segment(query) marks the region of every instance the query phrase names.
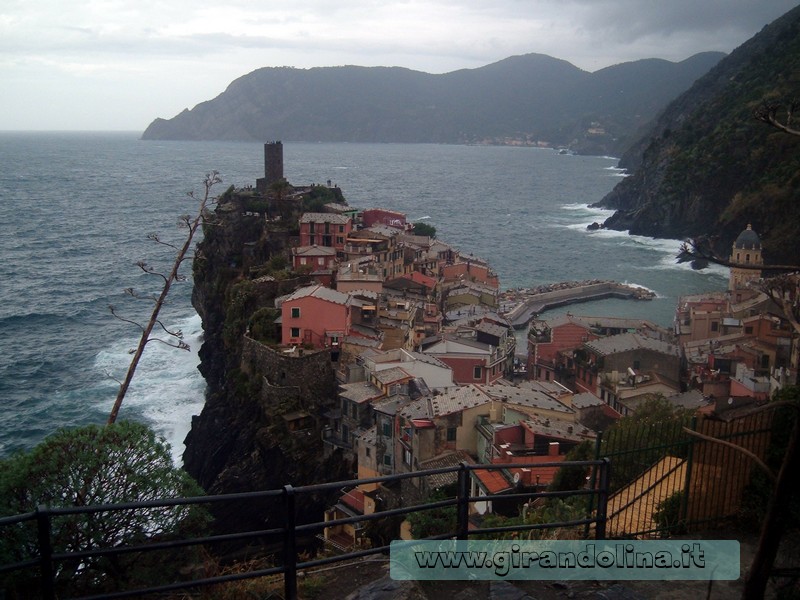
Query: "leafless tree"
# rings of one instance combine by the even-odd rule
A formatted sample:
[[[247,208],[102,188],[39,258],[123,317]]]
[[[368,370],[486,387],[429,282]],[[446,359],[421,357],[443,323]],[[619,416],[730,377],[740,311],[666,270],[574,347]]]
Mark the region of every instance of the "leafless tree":
[[[149,298],[155,303],[149,321],[144,325],[132,320],[120,317],[112,306],[109,310],[117,317],[140,328],[142,332],[138,345],[135,349],[124,380],[120,384],[117,396],[107,422],[111,424],[115,422],[121,406],[147,344],[152,341],[157,341],[180,349],[189,350],[189,346],[182,340],[183,335],[181,331],[168,329],[159,319],[159,313],[165,302],[173,282],[186,280],[179,272],[184,260],[193,256],[187,256],[191,248],[194,237],[198,229],[205,221],[207,207],[217,200],[211,196],[212,188],[222,181],[217,172],[214,171],[206,175],[204,182],[204,194],[199,200],[198,212],[193,216],[185,215],[180,218],[180,226],[187,229],[187,235],[182,246],[177,246],[163,241],[155,234],[149,234],[148,239],[176,250],[176,257],[168,274],[159,272],[142,261],[136,264],[146,273],[161,277],[164,281],[160,294]],[[165,339],[153,336],[153,330],[157,327],[169,337]],[[140,297],[131,287],[125,290],[131,296]],[[189,197],[197,200],[194,193],[190,192]]]
[[[800,101],[794,99],[786,101],[763,101],[753,112],[754,117],[758,120],[786,133],[800,137],[800,130],[795,126],[794,121],[795,112],[800,108]]]

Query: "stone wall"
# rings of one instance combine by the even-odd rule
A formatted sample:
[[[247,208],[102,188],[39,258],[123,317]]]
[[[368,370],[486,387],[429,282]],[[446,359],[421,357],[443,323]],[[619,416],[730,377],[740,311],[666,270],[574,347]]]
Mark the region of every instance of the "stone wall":
[[[244,335],[242,343],[241,371],[253,377],[264,377],[272,388],[292,390],[290,396],[298,398],[306,410],[317,408],[334,402],[336,391],[335,375],[329,351],[308,352],[301,356],[289,355],[269,347]]]

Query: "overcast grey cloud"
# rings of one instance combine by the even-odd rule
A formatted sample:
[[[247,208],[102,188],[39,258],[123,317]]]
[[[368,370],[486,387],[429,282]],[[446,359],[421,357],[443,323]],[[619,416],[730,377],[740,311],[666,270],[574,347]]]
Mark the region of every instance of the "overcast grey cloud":
[[[561,0],[438,0],[427,1],[341,0],[335,3],[319,0],[299,0],[254,4],[249,0],[173,0],[167,3],[147,0],[89,0],[80,4],[67,0],[5,0],[0,11],[0,76],[5,87],[0,95],[0,129],[143,130],[155,116],[168,118],[222,92],[232,80],[263,66],[291,66],[302,68],[351,64],[367,66],[400,66],[431,73],[478,67],[513,55],[537,52],[563,59],[589,71],[625,61],[654,57],[677,61],[706,50],[729,52],[796,5],[796,0]]]

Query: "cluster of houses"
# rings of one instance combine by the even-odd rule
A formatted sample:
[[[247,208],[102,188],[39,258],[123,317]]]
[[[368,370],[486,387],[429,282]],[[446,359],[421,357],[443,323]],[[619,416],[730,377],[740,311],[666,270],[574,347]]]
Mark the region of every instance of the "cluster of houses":
[[[540,490],[550,484],[565,454],[657,394],[680,407],[713,413],[761,400],[796,371],[797,359],[790,326],[766,296],[747,285],[761,274],[754,269],[732,270],[728,292],[681,298],[674,331],[644,320],[566,315],[532,322],[528,335],[525,378],[515,372],[516,337],[508,320],[499,313],[499,279],[486,262],[463,254],[440,240],[415,234],[404,214],[382,209],[358,210],[333,202],[321,212],[304,213],[299,221],[299,244],[290,249],[294,269],[308,272],[316,282],[276,300],[282,352],[289,356],[326,350],[336,364],[339,398],[322,416],[325,452],[339,452],[352,463],[359,479],[475,463],[528,463],[532,466],[470,472],[473,497],[525,489]],[[343,490],[340,499],[326,512],[326,521],[368,514],[425,498],[432,492],[455,481],[454,472],[405,480],[394,489],[375,482]],[[364,543],[365,531],[359,523],[327,527],[324,541],[345,550]],[[760,265],[761,254],[759,238],[749,227],[734,244],[734,260]],[[477,515],[493,511],[492,501],[472,503],[471,511]]]
[[[532,378],[545,381],[557,381],[576,391],[589,393],[624,416],[633,413],[650,393],[662,394],[676,405],[711,414],[766,400],[776,390],[797,378],[798,350],[793,329],[782,309],[765,293],[752,284],[759,281],[763,263],[761,243],[757,234],[749,225],[733,243],[730,262],[739,265],[731,267],[728,290],[680,297],[673,330],[667,330],[647,321],[603,317],[591,318],[568,315],[533,323],[528,335],[528,368]]]

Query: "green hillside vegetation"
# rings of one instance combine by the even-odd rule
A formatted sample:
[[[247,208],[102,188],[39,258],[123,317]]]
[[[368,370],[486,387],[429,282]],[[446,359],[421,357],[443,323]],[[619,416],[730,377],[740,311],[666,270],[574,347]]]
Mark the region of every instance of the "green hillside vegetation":
[[[290,141],[456,143],[534,143],[540,140],[590,153],[617,153],[638,129],[654,117],[661,108],[720,60],[722,53],[701,53],[679,63],[653,59],[622,63],[590,74],[565,61],[538,54],[511,57],[483,67],[436,75],[395,67],[261,68],[233,81],[221,95],[169,119],[155,119],[143,134],[143,139],[177,139],[261,141],[275,139]]]
[[[756,120],[752,113],[762,102],[791,99],[800,94],[800,8],[795,8],[763,30],[724,59],[704,77],[667,107],[651,130],[622,157],[621,165],[633,172],[598,204],[620,210],[605,225],[615,229],[628,229],[635,234],[680,238],[708,235],[719,235],[719,251],[726,255],[735,236],[750,223],[762,238],[767,263],[794,262],[800,251],[800,138],[780,132]]]

